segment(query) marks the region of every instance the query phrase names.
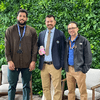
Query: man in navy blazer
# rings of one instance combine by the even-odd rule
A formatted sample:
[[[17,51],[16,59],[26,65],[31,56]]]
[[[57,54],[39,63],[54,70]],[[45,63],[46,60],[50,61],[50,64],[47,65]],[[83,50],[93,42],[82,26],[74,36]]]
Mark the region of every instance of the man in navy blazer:
[[[54,92],[53,100],[62,100],[61,93],[61,71],[64,64],[64,55],[65,41],[65,37],[63,32],[55,28],[56,20],[55,22],[55,17],[52,15],[48,15],[47,17],[46,15],[45,23],[47,27],[47,29],[41,32],[40,32],[38,40],[38,45],[40,57],[39,62],[39,68],[41,71],[42,86],[44,95],[46,99],[47,100],[51,100],[51,96],[50,87],[51,79],[54,87],[55,94]],[[48,45],[48,41],[50,39],[50,45],[49,43]],[[47,46],[49,45],[49,46],[47,51]],[[49,37],[49,32],[50,34],[50,38],[47,37]],[[44,48],[45,52],[42,51]],[[48,55],[47,53],[48,50]],[[41,48],[42,46],[42,50]]]

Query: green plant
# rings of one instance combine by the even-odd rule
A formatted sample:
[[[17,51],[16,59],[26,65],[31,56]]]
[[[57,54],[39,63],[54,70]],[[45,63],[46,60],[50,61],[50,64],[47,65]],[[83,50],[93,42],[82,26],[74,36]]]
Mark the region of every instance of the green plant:
[[[55,16],[56,22],[56,28],[64,32],[67,39],[69,35],[68,33],[67,26],[70,21],[75,21],[78,23],[79,27],[79,33],[84,36],[89,40],[91,46],[92,56],[92,63],[91,67],[94,68],[99,68],[100,70],[100,56],[99,58],[100,52],[100,26],[99,28],[100,24],[100,0],[0,0],[0,66],[7,63],[6,61],[4,49],[5,49],[4,42],[5,32],[8,27],[13,25],[17,23],[16,16],[17,18],[17,13],[19,9],[19,8],[23,8],[27,10],[28,12],[28,20],[27,24],[35,28],[38,36],[39,34],[39,33],[45,29],[46,29],[45,23],[45,19],[46,15],[51,14]],[[32,77],[33,82],[32,86],[33,92],[33,94],[41,94],[42,87],[41,83],[40,70],[38,69],[39,61],[39,56],[37,55],[36,69],[34,70],[32,74],[33,78]],[[66,76],[64,70],[62,72],[62,78],[65,78]]]
[[[41,91],[38,92],[39,96],[42,97],[43,93],[42,89]]]

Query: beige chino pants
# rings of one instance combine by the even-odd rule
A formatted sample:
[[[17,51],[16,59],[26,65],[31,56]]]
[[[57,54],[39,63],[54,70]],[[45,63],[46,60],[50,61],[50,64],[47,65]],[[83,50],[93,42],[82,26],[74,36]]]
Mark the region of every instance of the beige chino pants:
[[[68,96],[68,100],[75,100],[75,95],[76,81],[80,92],[80,96],[81,100],[87,100],[87,96],[86,85],[85,81],[86,77],[86,74],[82,73],[81,71],[77,72],[75,72],[74,67],[70,66],[69,67],[69,72],[66,73],[67,81],[68,90],[69,90]]]
[[[42,86],[44,95],[46,99],[47,100],[51,100],[51,93],[50,89],[51,85],[51,79],[53,84],[54,89],[54,93],[53,100],[62,100],[61,93],[61,72],[62,68],[58,69],[60,70],[54,69],[56,68],[52,65],[54,64],[48,65],[49,64],[44,64],[43,69],[42,68],[41,72]]]

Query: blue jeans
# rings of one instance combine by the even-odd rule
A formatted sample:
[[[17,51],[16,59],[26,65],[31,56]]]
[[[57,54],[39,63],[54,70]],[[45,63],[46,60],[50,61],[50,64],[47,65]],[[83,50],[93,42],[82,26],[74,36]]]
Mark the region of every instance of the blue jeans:
[[[29,100],[30,86],[29,81],[30,83],[30,79],[32,72],[29,71],[29,68],[22,68],[21,70],[19,67],[17,71],[16,69],[13,71],[8,68],[8,80],[9,84],[8,95],[8,100],[14,100],[15,98],[16,87],[18,80],[19,73],[21,72],[22,77],[23,89],[23,100]]]

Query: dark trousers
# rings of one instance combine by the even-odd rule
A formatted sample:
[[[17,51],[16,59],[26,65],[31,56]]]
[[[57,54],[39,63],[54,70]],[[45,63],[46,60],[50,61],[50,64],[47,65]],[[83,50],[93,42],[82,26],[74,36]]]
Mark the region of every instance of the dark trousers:
[[[9,84],[8,95],[8,100],[14,100],[15,98],[16,87],[18,80],[19,73],[21,72],[22,77],[23,89],[23,100],[29,100],[30,86],[29,84],[30,80],[30,79],[32,72],[29,71],[29,68],[24,68],[20,69],[20,67],[17,71],[16,69],[13,71],[9,70],[9,67],[8,69],[8,80]]]

